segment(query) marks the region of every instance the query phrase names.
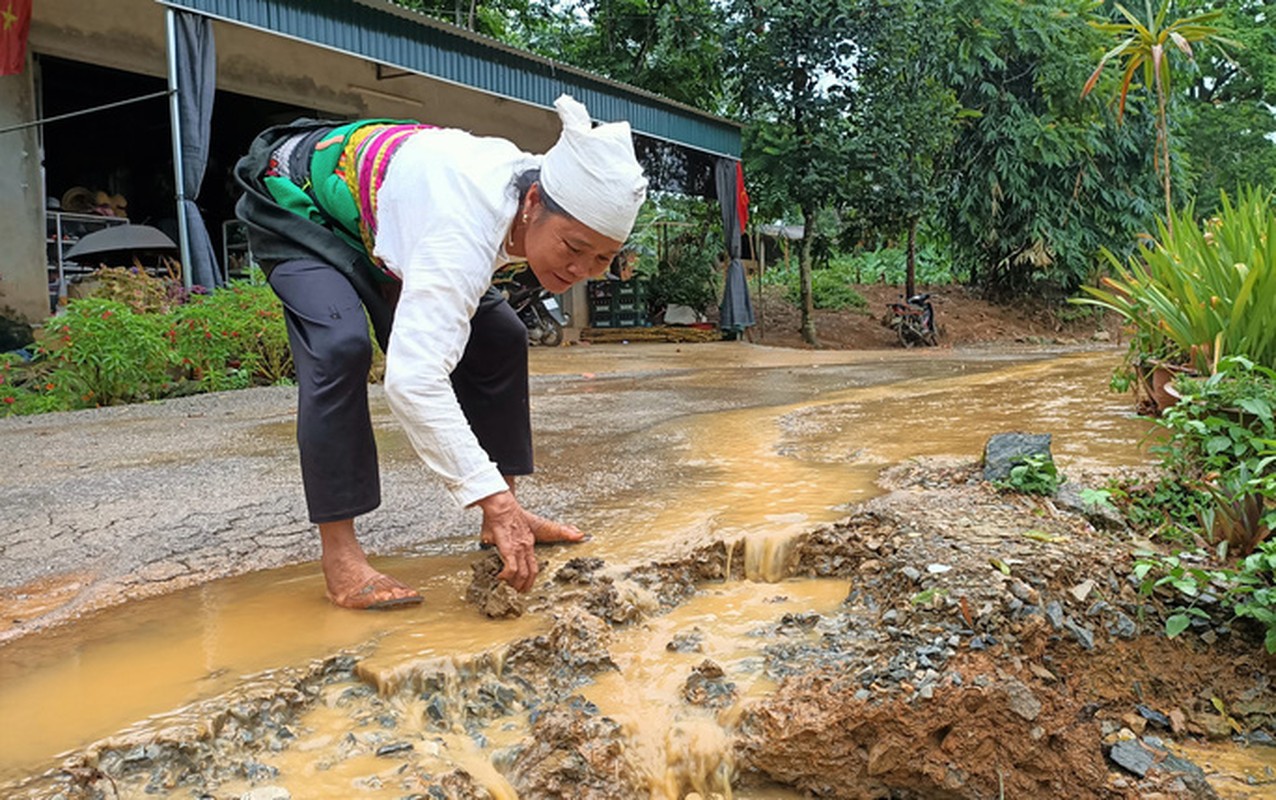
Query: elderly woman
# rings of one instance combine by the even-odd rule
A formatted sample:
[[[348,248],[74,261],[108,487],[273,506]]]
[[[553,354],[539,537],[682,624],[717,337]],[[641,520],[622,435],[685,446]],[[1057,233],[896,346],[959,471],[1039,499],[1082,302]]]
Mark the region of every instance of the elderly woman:
[[[538,541],[579,541],[581,531],[532,515],[514,497],[515,477],[532,472],[526,328],[490,284],[494,270],[524,260],[544,288],[556,293],[604,272],[628,236],[645,195],[646,181],[635,157],[629,125],[622,122],[593,127],[585,107],[564,94],[555,104],[564,128],[558,141],[543,157],[524,152],[509,141],[424,125],[365,121],[339,125],[305,120],[261,133],[234,172],[244,192],[236,214],[248,224],[252,249],[285,307],[299,390],[297,433],[309,519],[319,526],[328,596],[335,605],[352,608],[387,608],[421,602],[418,592],[371,567],[356,538],[354,519],[380,505],[380,483],[365,383],[372,354],[368,318],[386,354],[385,395],[422,461],[441,478],[457,504],[482,508],[481,541],[495,546],[506,566],[499,576],[520,592],[530,589],[538,571],[532,545]]]

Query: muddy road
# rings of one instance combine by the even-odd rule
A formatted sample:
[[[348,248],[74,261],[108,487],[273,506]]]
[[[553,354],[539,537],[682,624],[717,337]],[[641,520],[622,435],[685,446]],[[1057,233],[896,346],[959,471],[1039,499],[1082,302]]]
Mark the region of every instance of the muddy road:
[[[1208,649],[1160,639],[1155,618],[1123,579],[1132,543],[1073,509],[998,494],[980,482],[972,464],[989,434],[1010,430],[1050,431],[1061,469],[1080,478],[1148,461],[1138,444],[1148,429],[1105,384],[1117,354],[1024,352],[822,353],[718,344],[575,347],[534,351],[533,406],[539,473],[519,486],[528,506],[591,531],[589,544],[542,550],[546,576],[518,614],[489,620],[473,601],[478,517],[454,510],[417,464],[373,387],[386,504],[364,522],[363,538],[380,563],[422,590],[425,606],[396,614],[356,614],[325,605],[292,448],[292,391],[275,389],[0,423],[10,469],[0,489],[1,635],[0,652],[0,787],[14,797],[600,797],[1145,797],[1271,796],[1272,664],[1236,636]],[[1223,737],[1209,698],[1220,695],[1256,744],[1215,776],[1209,764],[1236,756],[1234,744],[1195,756],[1170,753],[1176,737]],[[1112,766],[1113,746],[1135,769]]]

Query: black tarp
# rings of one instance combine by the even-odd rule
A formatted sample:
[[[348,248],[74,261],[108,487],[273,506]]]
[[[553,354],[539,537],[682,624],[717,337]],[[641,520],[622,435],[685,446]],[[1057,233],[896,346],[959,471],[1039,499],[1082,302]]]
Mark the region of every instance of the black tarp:
[[[741,249],[741,236],[740,221],[737,203],[739,195],[737,161],[719,157],[715,167],[715,176],[718,200],[721,207],[728,261],[720,310],[720,328],[724,331],[737,334],[756,324],[744,268],[740,261]]]
[[[210,20],[205,17],[181,11],[175,12],[175,54],[180,140],[183,192],[180,211],[186,219],[190,264],[183,266],[191,277],[191,284],[211,288],[223,284],[215,252],[208,232],[196,202],[208,162],[211,122],[216,84],[216,65],[214,39]]]

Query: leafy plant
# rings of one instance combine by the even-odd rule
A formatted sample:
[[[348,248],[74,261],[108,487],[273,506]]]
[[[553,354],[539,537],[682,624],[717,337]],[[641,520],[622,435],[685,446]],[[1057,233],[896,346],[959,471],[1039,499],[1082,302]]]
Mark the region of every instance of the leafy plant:
[[[1171,0],[1162,0],[1154,11],[1151,0],[1145,0],[1145,18],[1139,19],[1119,3],[1113,4],[1125,21],[1094,23],[1097,29],[1121,41],[1104,55],[1082,89],[1082,98],[1091,93],[1108,62],[1115,60],[1123,62],[1123,76],[1117,93],[1118,107],[1118,121],[1123,117],[1128,93],[1135,76],[1141,69],[1144,87],[1154,91],[1157,103],[1156,120],[1156,166],[1162,177],[1167,223],[1172,231],[1174,223],[1173,207],[1171,199],[1171,171],[1167,104],[1171,91],[1171,55],[1176,50],[1190,59],[1194,58],[1192,43],[1211,42],[1217,45],[1236,43],[1223,38],[1215,24],[1224,13],[1220,10],[1209,10],[1173,20],[1168,19]]]
[[[116,301],[126,304],[136,313],[167,313],[182,302],[180,281],[172,279],[168,280],[153,276],[141,268],[105,267],[93,272],[87,284],[90,288],[87,296]]]
[[[1199,530],[1201,511],[1209,505],[1209,495],[1199,486],[1190,485],[1170,471],[1155,480],[1128,481],[1114,480],[1107,488],[1109,500],[1134,528],[1150,538],[1181,542],[1191,542]]]
[[[1008,478],[999,484],[1001,487],[1022,493],[1049,496],[1055,493],[1066,478],[1059,473],[1053,460],[1048,454],[1025,456],[1011,467]]]
[[[173,347],[175,359],[187,378],[199,382],[208,391],[241,388],[255,384],[275,384],[292,375],[292,364],[281,304],[268,286],[254,285],[248,282],[234,281],[226,288],[203,297],[194,297],[175,314],[165,336]]]
[[[40,371],[62,398],[79,398],[83,405],[111,405],[149,399],[158,396],[168,379],[169,353],[160,335],[161,316],[137,313],[122,302],[95,298],[89,298],[69,303],[65,314],[55,319],[49,327],[36,354],[46,362]]]
[[[1239,563],[1234,587],[1227,593],[1237,617],[1252,619],[1265,628],[1265,647],[1268,653],[1276,654],[1276,542],[1269,542],[1259,545],[1257,550]]]
[[[1169,433],[1169,440],[1159,448],[1167,471],[1199,482],[1211,502],[1199,511],[1201,523],[1212,542],[1225,542],[1232,552],[1243,556],[1269,535],[1276,522],[1276,452],[1276,372],[1240,357],[1222,359],[1217,373],[1204,380],[1185,379],[1176,384],[1182,399],[1162,415],[1157,424]]]
[[[1101,252],[1117,276],[1102,279],[1103,288],[1088,286],[1082,288],[1088,296],[1073,298],[1072,302],[1099,306],[1119,313],[1134,329],[1128,360],[1138,363],[1154,358],[1191,366],[1204,376],[1212,373],[1219,360],[1226,355],[1243,355],[1266,368],[1276,368],[1276,326],[1270,322],[1276,303],[1276,207],[1271,194],[1257,189],[1245,189],[1234,204],[1223,194],[1218,217],[1198,224],[1190,209],[1172,214],[1173,228],[1158,223],[1158,239],[1142,245],[1126,266],[1107,248]]]
[[[64,315],[57,317],[44,329],[34,358],[29,362],[15,355],[0,356],[0,415],[30,414],[148,400],[200,391],[236,388],[288,381],[293,370],[282,306],[270,288],[253,277],[207,295],[194,295],[168,312],[140,313],[122,301],[94,297],[71,300]],[[150,285],[125,275],[116,286]],[[124,295],[136,300],[129,288]]]
[[[1238,562],[1235,568],[1210,567],[1205,552],[1181,552],[1168,556],[1142,552],[1133,567],[1133,576],[1140,582],[1139,593],[1149,596],[1162,589],[1186,601],[1177,605],[1165,621],[1165,631],[1168,637],[1175,638],[1190,627],[1193,619],[1212,620],[1209,608],[1217,606],[1231,613],[1233,618],[1254,620],[1263,632],[1265,650],[1276,655],[1276,542],[1267,542],[1259,545],[1255,552]]]
[[[829,269],[813,270],[811,275],[814,307],[820,309],[842,310],[867,308],[867,302],[839,272]],[[795,305],[801,302],[798,275],[795,271],[790,273],[785,284],[786,299]]]

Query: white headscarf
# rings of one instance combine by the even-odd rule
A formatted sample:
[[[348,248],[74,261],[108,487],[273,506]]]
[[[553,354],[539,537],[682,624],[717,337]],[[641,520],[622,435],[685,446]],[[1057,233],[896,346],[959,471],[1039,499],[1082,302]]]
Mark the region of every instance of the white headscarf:
[[[647,181],[635,156],[629,122],[615,122],[593,127],[586,107],[564,93],[554,102],[563,126],[559,140],[543,157],[540,175],[541,186],[549,197],[575,218],[595,231],[622,243],[629,235],[646,194]]]

